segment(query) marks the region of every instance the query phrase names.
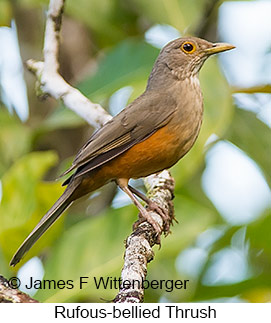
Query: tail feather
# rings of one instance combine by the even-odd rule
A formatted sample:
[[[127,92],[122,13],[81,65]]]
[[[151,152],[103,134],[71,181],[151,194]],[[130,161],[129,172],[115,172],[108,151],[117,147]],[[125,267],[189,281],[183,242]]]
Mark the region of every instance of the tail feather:
[[[24,255],[42,235],[58,218],[64,211],[66,209],[71,205],[73,201],[72,194],[74,190],[66,189],[66,190],[55,203],[51,208],[43,217],[33,230],[24,241],[16,252],[12,259],[10,263],[11,266],[14,266],[21,260]]]

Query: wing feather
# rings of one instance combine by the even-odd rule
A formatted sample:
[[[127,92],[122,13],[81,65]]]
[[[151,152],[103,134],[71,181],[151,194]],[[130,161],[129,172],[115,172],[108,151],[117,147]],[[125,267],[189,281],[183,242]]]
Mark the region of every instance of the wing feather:
[[[108,122],[92,136],[86,144],[80,150],[74,160],[72,165],[62,176],[77,168],[77,170],[72,177],[84,174],[98,167],[119,155],[127,150],[137,143],[144,140],[168,122],[172,117],[177,105],[174,99],[166,93],[152,93],[151,96],[149,91],[144,93]],[[65,185],[70,181],[71,177],[63,183]]]

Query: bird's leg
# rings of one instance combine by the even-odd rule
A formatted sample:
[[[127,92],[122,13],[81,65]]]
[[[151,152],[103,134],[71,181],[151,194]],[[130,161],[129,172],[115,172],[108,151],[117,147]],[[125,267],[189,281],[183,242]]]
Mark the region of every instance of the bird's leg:
[[[128,186],[128,180],[126,179],[117,179],[116,181],[119,187],[129,196],[140,212],[140,213],[144,219],[152,225],[157,233],[160,234],[162,230],[159,224],[152,218],[148,212],[143,206],[136,198],[131,191]]]
[[[152,201],[144,194],[135,188],[129,185],[128,186],[129,190],[134,194],[136,195],[141,199],[147,204],[148,204],[148,205],[152,203]]]
[[[170,219],[168,210],[157,204],[151,200],[144,194],[133,187],[129,185],[128,186],[129,190],[134,194],[136,195],[145,202],[148,206],[148,208],[149,210],[157,212],[162,218],[165,223],[169,222]]]

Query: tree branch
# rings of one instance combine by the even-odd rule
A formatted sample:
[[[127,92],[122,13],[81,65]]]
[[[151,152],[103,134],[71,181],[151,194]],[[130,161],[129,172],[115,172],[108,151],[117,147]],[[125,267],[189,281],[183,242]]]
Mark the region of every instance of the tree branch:
[[[74,111],[91,125],[97,128],[101,126],[112,118],[99,104],[93,103],[89,100],[78,90],[69,85],[58,72],[59,68],[58,58],[59,46],[59,36],[65,0],[51,0],[49,6],[46,24],[44,44],[44,62],[39,62],[32,60],[27,60],[27,68],[36,75],[38,82],[39,95],[48,96],[62,100],[66,107]],[[153,252],[151,248],[155,244],[160,242],[160,235],[159,238],[150,223],[143,222],[136,225],[134,230],[131,235],[127,238],[124,265],[121,276],[123,280],[132,282],[138,279],[141,281],[145,279],[147,271],[147,263],[153,259]],[[145,179],[145,183],[150,199],[154,201],[163,208],[168,210],[171,217],[171,223],[173,218],[173,206],[172,201],[173,197],[174,183],[173,179],[168,171],[163,171],[162,173],[150,176]],[[143,302],[144,290],[143,286],[131,288],[125,288],[128,286],[123,286],[114,301],[117,302]],[[150,212],[150,215],[161,225],[165,234],[169,233],[169,224],[165,225],[161,217],[155,212]]]
[[[210,1],[206,3],[206,7],[204,8],[203,13],[196,29],[195,29],[193,34],[198,37],[207,39],[212,40],[214,41],[217,37],[217,30],[216,26],[217,22],[217,16],[220,0],[208,0]]]
[[[58,56],[59,50],[60,30],[65,0],[51,0],[49,6],[46,23],[44,42],[44,47],[43,51],[44,55],[44,62],[38,62],[32,59],[28,60],[26,63],[28,69],[36,75],[38,82],[37,86],[39,96],[45,96],[49,95],[57,100],[62,100],[65,106],[76,113],[91,125],[97,128],[101,126],[113,117],[105,111],[99,104],[93,103],[88,99],[78,90],[69,85],[58,72],[59,68]]]
[[[118,295],[115,297],[114,302],[119,303],[127,302],[132,303],[136,303],[143,302],[144,296],[144,280],[146,279],[147,271],[147,263],[153,260],[154,254],[152,248],[157,242],[157,234],[154,229],[153,226],[146,222],[142,222],[137,227],[136,225],[131,235],[126,239],[126,249],[124,259],[124,264],[121,275],[122,284]],[[164,209],[168,210],[171,220],[174,220],[174,208],[172,203],[174,187],[174,181],[169,172],[165,170],[159,174],[152,175],[145,178],[145,183],[148,193],[149,198]],[[154,212],[150,212],[151,216],[158,222],[160,226],[163,226],[163,221],[160,215]],[[165,234],[169,233],[169,227]]]
[[[0,303],[39,303],[28,295],[22,292],[17,289],[12,288],[9,286],[9,282],[2,276],[0,276]]]

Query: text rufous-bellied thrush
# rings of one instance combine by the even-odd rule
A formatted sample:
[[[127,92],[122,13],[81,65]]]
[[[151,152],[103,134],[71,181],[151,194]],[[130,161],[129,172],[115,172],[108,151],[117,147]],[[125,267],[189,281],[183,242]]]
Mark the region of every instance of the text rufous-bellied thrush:
[[[223,43],[212,43],[205,40],[193,37],[177,38],[168,43],[161,51],[152,69],[145,92],[136,99],[95,133],[91,137],[78,153],[71,166],[63,175],[75,169],[77,170],[62,184],[67,186],[65,191],[32,231],[22,244],[12,259],[10,264],[14,266],[20,261],[23,256],[47,229],[53,224],[66,208],[70,206],[73,201],[99,188],[110,181],[115,181],[123,191],[127,193],[139,210],[142,217],[151,223],[157,232],[161,231],[159,225],[150,217],[148,212],[136,198],[135,194],[147,202],[151,202],[136,190],[128,185],[128,179],[144,177],[171,167],[191,149],[198,135],[202,123],[203,101],[198,76],[199,70],[210,55],[235,48],[231,45]]]

